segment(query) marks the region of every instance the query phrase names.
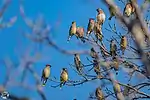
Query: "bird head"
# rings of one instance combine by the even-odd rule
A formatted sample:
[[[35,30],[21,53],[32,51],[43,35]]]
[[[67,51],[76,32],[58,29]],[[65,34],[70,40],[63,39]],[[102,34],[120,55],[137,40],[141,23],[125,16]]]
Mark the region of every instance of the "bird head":
[[[76,22],[74,21],[72,21],[72,24],[76,24]]]
[[[98,8],[95,10],[98,12],[102,11],[102,9]]]
[[[46,67],[51,67],[51,65],[49,64],[47,64]]]
[[[74,56],[78,56],[80,54],[76,53],[75,52]]]
[[[62,68],[62,70],[67,72],[67,68]]]
[[[93,47],[92,46],[91,51],[95,51]]]
[[[94,18],[90,18],[89,21],[90,23],[94,23],[94,21],[95,23]]]
[[[125,39],[127,37],[123,36],[122,35],[122,39]]]
[[[116,42],[112,39],[111,42],[112,43]]]

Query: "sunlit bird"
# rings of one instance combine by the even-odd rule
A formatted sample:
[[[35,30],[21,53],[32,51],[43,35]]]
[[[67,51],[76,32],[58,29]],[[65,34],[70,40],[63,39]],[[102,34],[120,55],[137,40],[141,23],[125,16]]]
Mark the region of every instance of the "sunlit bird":
[[[97,10],[98,13],[96,19],[97,17],[97,21],[99,25],[103,25],[103,24],[105,20],[106,16],[103,10],[99,8]]]
[[[80,55],[78,54],[74,54],[74,61],[76,68],[79,73],[81,73],[81,71],[83,67],[80,59]]]
[[[42,84],[44,87],[50,75],[50,69],[51,65],[47,64],[45,68],[44,68],[42,72],[41,81],[43,81],[43,84]]]
[[[121,93],[120,95],[121,91],[121,88],[118,82],[114,82],[113,87],[114,92],[117,98],[117,100],[122,100],[120,99],[121,97]]]
[[[127,47],[127,38],[124,36],[122,36],[120,43],[120,47],[122,51],[123,56],[124,54],[124,52]]]
[[[114,40],[111,40],[110,47],[110,55],[112,56],[116,56],[117,55],[116,51],[117,53],[117,45],[116,45]]]
[[[113,16],[114,17],[116,14],[116,9],[118,9],[118,6],[112,7],[114,6],[110,6],[109,9],[110,17],[107,19],[111,20]]]
[[[92,18],[90,18],[88,24],[86,36],[88,37],[93,31],[94,29],[95,20]]]
[[[68,39],[67,41],[71,41],[70,40],[73,35],[76,35],[76,23],[77,22],[73,21],[71,26],[70,26]]]
[[[76,31],[76,35],[77,39],[80,38],[83,43],[85,42],[84,38],[84,34],[85,32],[83,27],[77,27]]]
[[[130,17],[129,16],[131,15],[135,12],[135,8],[133,7],[131,3],[127,3],[125,7],[123,12],[124,16]]]
[[[100,87],[97,87],[95,93],[96,99],[99,100],[104,100],[104,95]]]
[[[100,68],[100,64],[97,59],[95,59],[93,60],[93,64],[94,70],[95,72],[99,79],[100,78],[102,77],[100,71],[101,71]]]
[[[68,80],[68,73],[67,68],[62,68],[60,78],[60,87],[61,89],[64,84],[65,86],[65,84]]]
[[[96,22],[94,26],[94,31],[96,39],[96,43],[98,41],[102,42],[103,36],[102,30],[102,26],[100,25]]]

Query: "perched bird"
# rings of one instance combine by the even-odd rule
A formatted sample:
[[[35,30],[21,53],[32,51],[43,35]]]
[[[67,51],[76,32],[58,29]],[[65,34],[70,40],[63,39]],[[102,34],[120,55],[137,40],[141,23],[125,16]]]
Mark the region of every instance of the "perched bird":
[[[127,38],[124,36],[122,36],[120,43],[120,47],[122,51],[123,56],[124,54],[124,52],[127,47]]]
[[[110,55],[112,56],[116,56],[117,55],[116,50],[117,52],[117,45],[116,45],[114,40],[111,40],[110,47]]]
[[[81,73],[82,67],[82,65],[79,54],[74,54],[74,61],[76,68],[79,73]]]
[[[71,37],[74,35],[76,35],[76,28],[77,30],[76,26],[76,22],[74,21],[73,21],[71,26],[69,30],[69,34],[67,42],[68,41],[70,41]]]
[[[88,35],[91,34],[93,32],[94,28],[95,20],[92,18],[90,18],[88,24],[86,36],[90,36]]]
[[[93,61],[94,65],[93,63],[94,70],[97,75],[99,78],[102,77],[100,71],[100,64],[95,58]]]
[[[118,6],[112,7],[114,6],[110,6],[109,9],[110,17],[107,19],[111,20],[112,18],[113,17],[114,17],[116,13],[116,9],[118,9]]]
[[[96,22],[94,26],[94,30],[95,36],[98,42],[98,39],[101,43],[102,41],[103,36],[102,31],[102,26],[97,23],[99,22]]]
[[[118,74],[119,66],[119,61],[117,57],[113,57],[113,65],[115,72],[116,70],[116,76]]]
[[[90,55],[92,58],[98,58],[98,53],[93,49],[95,48],[91,48]]]
[[[103,24],[105,20],[106,16],[102,9],[98,8],[97,11],[98,13],[96,19],[97,17],[97,21],[99,25],[103,25]]]
[[[67,68],[62,68],[60,78],[60,83],[61,81],[60,85],[60,89],[64,84],[65,86],[65,84],[68,80],[68,73]]]
[[[44,68],[42,72],[41,81],[43,81],[43,85],[44,87],[50,75],[50,69],[51,65],[47,64],[45,68]]]
[[[133,7],[131,3],[127,3],[124,9],[123,14],[128,17],[135,12],[135,8]]]
[[[76,31],[76,35],[77,39],[80,38],[83,43],[85,42],[84,37],[84,32],[85,32],[83,27],[77,27]]]
[[[113,87],[114,92],[117,98],[117,100],[124,100],[123,94],[121,92],[121,88],[118,82],[114,82]]]
[[[95,93],[95,97],[96,95],[97,100],[104,100],[104,96],[103,92],[102,92],[100,87],[97,87]]]

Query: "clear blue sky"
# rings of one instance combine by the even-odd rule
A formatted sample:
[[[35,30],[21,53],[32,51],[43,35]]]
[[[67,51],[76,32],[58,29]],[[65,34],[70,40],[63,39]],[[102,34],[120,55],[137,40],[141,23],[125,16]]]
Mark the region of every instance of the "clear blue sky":
[[[78,26],[82,26],[86,29],[89,17],[90,18],[95,18],[96,16],[96,9],[98,8],[102,8],[106,14],[106,20],[107,20],[109,16],[108,9],[103,3],[98,0],[44,0],[24,0],[23,4],[24,4],[25,11],[27,16],[33,19],[36,18],[39,13],[43,14],[46,21],[48,23],[52,26],[54,26],[57,21],[60,20],[60,25],[51,33],[53,38],[58,45],[67,50],[79,50],[83,49],[87,50],[89,46],[85,44],[86,45],[78,46],[76,43],[77,41],[75,37],[72,38],[70,43],[67,43],[67,40],[69,27],[72,21],[76,21]],[[13,27],[5,29],[0,29],[0,47],[1,45],[0,54],[0,59],[4,59],[6,57],[10,57],[14,62],[18,62],[20,58],[19,57],[24,54],[29,47],[33,50],[35,50],[35,44],[28,39],[23,36],[22,35],[19,31],[20,29],[27,30],[29,33],[30,31],[21,18],[19,12],[19,0],[12,0],[12,1],[4,16],[4,19],[7,20],[12,16],[17,15],[18,19],[16,23],[15,23]],[[79,79],[74,71],[70,68],[68,64],[72,62],[73,62],[73,56],[69,56],[61,54],[51,47],[46,45],[40,50],[42,53],[42,59],[33,66],[37,73],[40,75],[42,70],[44,67],[44,65],[48,63],[52,65],[52,71],[51,75],[56,76],[59,80],[60,71],[62,67],[67,67],[69,72],[70,78],[71,79],[75,79],[75,80]],[[62,90],[58,88],[52,88],[49,86],[55,84],[48,81],[47,86],[44,87],[44,93],[45,93],[48,100],[72,100],[73,98],[77,98],[77,100],[86,100],[88,97],[90,92],[93,92],[98,85],[99,85],[99,81],[92,81],[94,82],[87,83],[80,86],[72,87],[70,87],[64,86]],[[17,95],[22,96],[26,95],[31,97],[35,100],[40,100],[40,99],[34,91],[26,91],[25,89],[16,87],[9,87],[8,90],[9,91]],[[4,80],[5,72],[5,67],[1,65],[0,70],[0,84],[2,84]],[[29,72],[26,78],[27,83],[33,86],[34,82],[33,78]],[[113,34],[103,29],[103,33],[106,37],[107,39]],[[88,62],[86,60],[86,55],[82,55],[80,59],[84,62]],[[106,21],[103,27],[108,27],[108,21]],[[14,76],[16,79],[20,77],[19,74],[18,76]],[[111,22],[113,25],[114,21],[114,17]],[[0,3],[1,5],[3,0],[1,0]],[[17,70],[12,70],[13,73]],[[118,5],[124,6],[120,4]],[[109,45],[106,46],[109,47]]]

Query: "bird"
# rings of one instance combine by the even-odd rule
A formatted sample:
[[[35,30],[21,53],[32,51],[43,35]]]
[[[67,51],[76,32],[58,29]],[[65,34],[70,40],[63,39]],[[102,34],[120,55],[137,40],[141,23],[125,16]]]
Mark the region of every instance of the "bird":
[[[96,39],[97,39],[96,42],[99,40],[101,43],[102,41],[103,36],[102,31],[102,26],[97,23],[99,22],[96,22],[94,26],[94,31]]]
[[[134,13],[135,12],[135,8],[133,7],[131,3],[127,3],[125,6],[123,13],[124,16],[128,17]]]
[[[116,97],[117,97],[117,100],[125,100],[122,97],[123,97],[122,93],[121,93],[121,88],[118,82],[115,81],[113,84],[113,89]],[[122,98],[122,99],[121,98]]]
[[[96,99],[99,100],[104,100],[104,95],[100,87],[97,87],[95,93]]]
[[[116,76],[118,74],[119,66],[119,62],[117,57],[113,57],[113,65],[115,72],[116,70]]]
[[[93,59],[93,64],[94,70],[96,74],[98,77],[98,78],[102,77],[100,71],[100,64],[97,59]]]
[[[88,37],[93,31],[94,29],[95,22],[94,18],[89,18],[89,20],[87,30],[86,36]]]
[[[48,79],[50,75],[50,69],[51,65],[47,64],[43,70],[42,72],[41,81],[43,81],[43,84],[41,85],[45,86]]]
[[[71,41],[70,40],[73,35],[76,35],[76,29],[77,31],[76,23],[77,22],[73,21],[71,26],[70,26],[68,39],[67,41]]]
[[[97,17],[97,21],[99,25],[103,25],[103,24],[105,20],[106,16],[103,10],[99,8],[95,10],[98,12],[96,19]]]
[[[111,20],[112,18],[113,17],[114,17],[116,13],[116,9],[118,9],[118,6],[110,6],[109,9],[110,17],[107,19]]]
[[[84,36],[84,32],[85,32],[83,27],[77,27],[76,31],[76,35],[77,39],[80,38],[83,43],[85,43]]]
[[[117,45],[116,45],[114,40],[111,40],[110,47],[110,55],[112,56],[116,56],[117,55],[116,50],[117,52]]]
[[[93,46],[90,51],[90,56],[93,58],[98,58],[98,53],[94,50]]]
[[[75,55],[74,53],[74,61],[77,71],[81,74],[82,67],[83,67],[80,59],[80,55],[76,53]]]
[[[127,40],[126,36],[122,36],[121,39],[120,43],[120,47],[122,51],[122,55],[124,55],[124,52],[127,47]]]
[[[68,80],[68,73],[67,68],[62,68],[60,78],[60,90],[64,84],[65,86],[65,84]]]

